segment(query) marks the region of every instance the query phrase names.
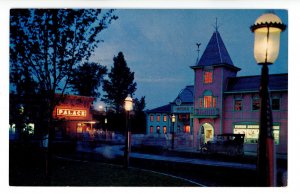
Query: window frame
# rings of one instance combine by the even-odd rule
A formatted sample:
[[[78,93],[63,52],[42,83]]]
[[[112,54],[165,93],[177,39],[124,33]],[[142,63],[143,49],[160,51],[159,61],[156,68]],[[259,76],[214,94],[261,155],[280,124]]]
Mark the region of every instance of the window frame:
[[[167,122],[167,115],[163,115],[163,122]]]
[[[259,111],[261,106],[260,98],[256,97],[254,97],[253,99],[252,97],[251,110],[254,111]],[[259,105],[257,109],[254,109],[254,102],[257,101],[258,101]]]
[[[272,111],[280,111],[281,109],[281,99],[278,97],[272,97],[271,100],[271,107]],[[273,109],[273,100],[278,100],[278,107],[280,108],[277,109]]]
[[[150,114],[150,119],[149,117],[150,122],[154,122],[154,115],[152,114]]]
[[[160,119],[161,115],[159,114],[157,114],[156,117],[156,122],[160,122],[161,118]]]
[[[234,99],[233,109],[236,113],[237,112],[243,111],[243,99]],[[237,102],[240,101],[240,110],[237,110],[236,107],[236,102]]]
[[[199,108],[208,109],[213,108],[217,108],[217,96],[214,96],[212,92],[213,91],[208,90],[206,90],[202,93],[204,94],[199,98]]]
[[[163,126],[163,133],[166,134],[167,132],[167,126]]]
[[[151,125],[149,129],[149,130],[151,134],[155,131],[153,131],[154,129],[155,128]]]

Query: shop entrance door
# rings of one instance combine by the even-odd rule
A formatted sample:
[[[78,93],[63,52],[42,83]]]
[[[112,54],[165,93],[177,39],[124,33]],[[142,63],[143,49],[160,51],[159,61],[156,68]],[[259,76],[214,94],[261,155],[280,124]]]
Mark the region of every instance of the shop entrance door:
[[[214,137],[214,129],[212,125],[208,123],[204,123],[202,126],[204,130],[204,143],[207,143],[207,141],[212,141]]]

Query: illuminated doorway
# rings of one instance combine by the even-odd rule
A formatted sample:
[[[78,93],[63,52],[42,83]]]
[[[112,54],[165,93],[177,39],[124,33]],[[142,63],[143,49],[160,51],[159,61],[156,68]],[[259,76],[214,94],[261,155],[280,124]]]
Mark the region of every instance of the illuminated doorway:
[[[203,128],[204,138],[204,143],[207,143],[208,141],[212,141],[214,137],[214,129],[212,125],[208,123],[204,123],[201,127],[202,130]]]

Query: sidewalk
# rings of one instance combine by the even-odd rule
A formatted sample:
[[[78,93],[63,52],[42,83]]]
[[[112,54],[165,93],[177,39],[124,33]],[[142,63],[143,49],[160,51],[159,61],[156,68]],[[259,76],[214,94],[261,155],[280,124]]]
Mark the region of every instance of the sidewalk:
[[[204,159],[192,158],[188,158],[176,156],[169,156],[153,154],[148,154],[133,152],[131,152],[130,155],[131,158],[136,158],[140,159],[153,160],[173,162],[180,163],[185,163],[199,165],[213,166],[224,167],[240,169],[256,170],[256,165],[254,164],[248,164],[233,162],[227,162],[214,160]],[[98,147],[94,149],[90,149],[90,148],[79,145],[77,148],[77,151],[82,152],[87,152],[92,153],[101,154],[106,158],[110,159],[114,158],[118,156],[123,156],[124,152],[122,151],[123,145],[113,145],[115,146],[110,145]]]
[[[224,186],[232,185],[232,180],[234,180],[234,186],[255,186],[255,182],[256,168],[256,156],[252,153],[245,153],[245,157],[234,159],[230,157],[226,158],[221,156],[207,155],[202,155],[196,150],[190,150],[177,149],[173,150],[159,150],[153,154],[130,151],[130,158],[139,160],[144,162],[144,164],[154,165],[156,164],[158,168],[167,169],[181,173],[192,167],[193,171],[183,176],[193,176],[197,178],[199,174],[203,173],[210,176],[211,180],[208,181],[223,180],[217,183]],[[80,153],[86,153],[88,157],[95,158],[98,156],[110,159],[116,159],[124,156],[123,145],[103,145],[94,149],[79,145],[76,150]],[[287,162],[286,158],[279,159],[279,156],[277,162],[277,181],[278,186],[286,186],[287,174]],[[229,173],[231,174],[231,179],[226,182],[224,176]],[[242,178],[240,177],[247,173],[247,179]],[[205,179],[210,179],[205,176]],[[211,173],[213,169],[213,173]]]

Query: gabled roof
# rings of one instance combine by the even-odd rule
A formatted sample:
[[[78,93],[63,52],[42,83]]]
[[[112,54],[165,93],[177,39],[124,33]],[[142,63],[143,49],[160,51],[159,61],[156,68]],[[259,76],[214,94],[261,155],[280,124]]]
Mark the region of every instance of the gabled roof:
[[[182,103],[193,103],[194,95],[194,87],[193,85],[189,85],[187,86],[183,89],[180,91],[178,95],[174,101],[174,102],[178,99],[180,99]]]
[[[237,67],[235,67],[228,52],[222,39],[219,32],[215,31],[212,36],[203,53],[197,65],[192,67],[193,68],[198,68],[207,66],[224,65],[233,68],[238,71],[241,70]]]
[[[228,78],[227,88],[226,89],[225,93],[229,93],[248,92],[257,92],[259,91],[261,75],[257,75],[255,76],[248,76],[236,77]],[[269,90],[272,91],[287,91],[288,89],[288,74],[272,74],[270,75],[269,76]]]
[[[166,104],[168,105],[161,106],[150,110],[147,110],[144,112],[149,113],[170,113],[171,111],[171,104]]]

